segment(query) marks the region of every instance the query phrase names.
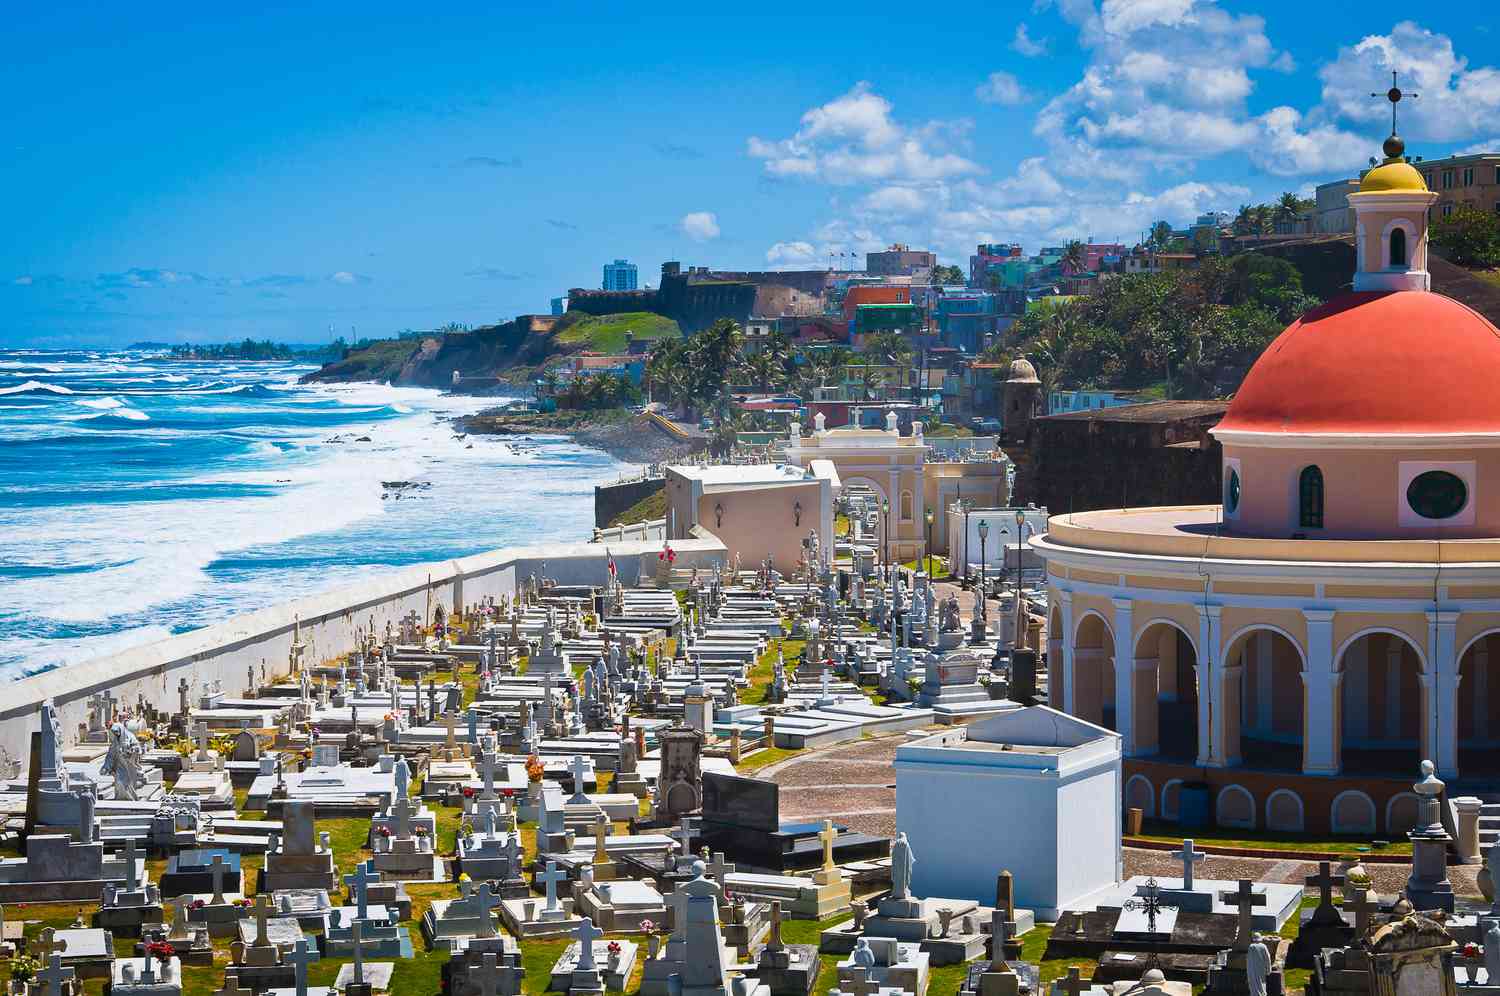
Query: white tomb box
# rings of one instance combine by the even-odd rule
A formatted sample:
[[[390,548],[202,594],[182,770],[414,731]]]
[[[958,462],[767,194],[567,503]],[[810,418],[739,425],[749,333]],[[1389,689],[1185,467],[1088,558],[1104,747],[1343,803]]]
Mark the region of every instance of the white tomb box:
[[[1008,869],[1014,873],[1016,905],[1034,909],[1038,920],[1054,920],[1060,909],[1117,886],[1121,875],[1121,739],[1117,733],[1043,706],[1030,706],[902,745],[896,752],[897,830],[906,834],[917,857],[912,874],[912,893],[918,897],[936,896],[992,902],[997,874]]]

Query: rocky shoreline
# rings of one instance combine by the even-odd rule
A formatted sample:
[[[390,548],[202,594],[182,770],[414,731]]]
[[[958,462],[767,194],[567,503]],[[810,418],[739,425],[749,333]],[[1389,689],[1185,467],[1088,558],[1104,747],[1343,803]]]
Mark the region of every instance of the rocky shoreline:
[[[584,412],[520,413],[498,407],[455,419],[455,431],[466,433],[519,437],[547,435],[568,437],[581,445],[604,451],[616,459],[632,464],[649,464],[681,459],[703,448],[702,440],[677,440],[645,416],[634,416],[622,410],[611,410]]]

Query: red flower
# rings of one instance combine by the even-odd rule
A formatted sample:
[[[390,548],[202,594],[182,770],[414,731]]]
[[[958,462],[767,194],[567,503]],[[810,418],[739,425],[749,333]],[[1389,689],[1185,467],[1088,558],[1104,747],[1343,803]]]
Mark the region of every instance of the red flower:
[[[511,788],[506,788],[502,790],[503,796],[508,799],[513,798],[515,790]]]
[[[465,798],[473,798],[476,793],[474,788],[465,786],[462,790],[462,793]]]
[[[612,956],[620,954],[622,947],[618,941],[610,941],[607,947],[608,953]]]
[[[202,909],[206,904],[205,900],[199,899],[195,899],[191,904],[191,909]]]
[[[391,829],[386,826],[381,826],[379,829],[379,834],[383,837],[387,838],[391,837],[392,833]]]

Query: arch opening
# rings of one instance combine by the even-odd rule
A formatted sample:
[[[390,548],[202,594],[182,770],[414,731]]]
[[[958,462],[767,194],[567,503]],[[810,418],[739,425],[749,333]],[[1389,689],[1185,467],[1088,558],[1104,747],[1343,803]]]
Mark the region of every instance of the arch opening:
[[[1137,756],[1154,755],[1173,761],[1193,761],[1198,755],[1198,661],[1192,642],[1183,630],[1170,622],[1153,622],[1142,631],[1136,646],[1133,730]]]
[[[1393,633],[1373,632],[1358,637],[1345,648],[1337,664],[1343,675],[1340,692],[1340,713],[1341,769],[1350,774],[1404,773],[1418,770],[1423,740],[1425,691],[1421,680],[1422,666],[1416,650],[1408,641]]]
[[[1224,724],[1226,761],[1264,768],[1300,771],[1304,756],[1302,656],[1297,646],[1283,632],[1267,629],[1253,629],[1237,637],[1225,655],[1225,701],[1221,710]]]
[[[1500,777],[1500,631],[1481,635],[1463,651],[1459,666],[1458,725],[1458,769],[1466,775]]]
[[[1101,616],[1089,612],[1078,624],[1074,640],[1073,661],[1074,715],[1085,720],[1112,730],[1117,730],[1115,690],[1115,648],[1113,635]]]

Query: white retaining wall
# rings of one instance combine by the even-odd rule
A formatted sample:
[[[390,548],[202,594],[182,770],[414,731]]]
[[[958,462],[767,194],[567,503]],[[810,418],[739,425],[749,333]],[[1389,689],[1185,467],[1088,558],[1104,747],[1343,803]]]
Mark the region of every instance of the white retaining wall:
[[[413,610],[430,623],[433,608],[477,603],[486,596],[512,595],[531,573],[568,585],[603,585],[607,579],[606,552],[602,544],[581,543],[505,548],[463,559],[378,572],[370,581],[235,616],[212,626],[8,683],[0,708],[0,747],[25,765],[29,755],[30,733],[39,729],[39,708],[50,697],[59,707],[66,742],[75,742],[80,725],[86,723],[88,696],[110,688],[124,706],[135,707],[140,698],[160,709],[177,711],[179,679],[188,678],[194,700],[203,682],[217,680],[234,698],[263,680],[287,674],[294,632],[299,626],[306,663],[315,664],[346,652],[354,646],[356,628],[380,632]],[[622,583],[632,585],[655,571],[659,542],[610,544]],[[727,560],[724,545],[710,538],[675,540],[676,568],[722,569]]]

